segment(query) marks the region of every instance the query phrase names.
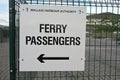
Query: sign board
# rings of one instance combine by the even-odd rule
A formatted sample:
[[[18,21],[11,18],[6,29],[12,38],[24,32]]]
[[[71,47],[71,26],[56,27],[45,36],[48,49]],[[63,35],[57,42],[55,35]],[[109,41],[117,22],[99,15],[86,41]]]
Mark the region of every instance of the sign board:
[[[85,63],[85,41],[86,21],[86,11],[85,7],[81,7],[55,6],[29,5],[25,4],[27,5],[21,5],[20,8],[20,52],[20,71],[83,71],[85,67],[84,65]]]

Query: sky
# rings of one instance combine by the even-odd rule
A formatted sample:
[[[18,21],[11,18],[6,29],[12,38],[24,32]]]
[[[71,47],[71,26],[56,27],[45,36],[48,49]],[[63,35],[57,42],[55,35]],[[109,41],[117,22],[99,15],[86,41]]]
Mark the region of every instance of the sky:
[[[1,25],[5,25],[8,26],[9,24],[9,5],[8,0],[0,0],[0,23]]]

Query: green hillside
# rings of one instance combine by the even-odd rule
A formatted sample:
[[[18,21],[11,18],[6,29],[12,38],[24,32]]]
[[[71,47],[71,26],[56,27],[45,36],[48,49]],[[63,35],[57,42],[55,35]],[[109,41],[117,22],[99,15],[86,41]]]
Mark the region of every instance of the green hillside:
[[[107,21],[111,22],[113,24],[108,26],[109,25],[105,25],[97,24],[96,25],[92,24],[87,24],[87,28],[90,29],[88,28],[92,29],[97,32],[102,32],[100,31],[105,32],[109,32],[120,31],[120,24],[119,26],[120,22],[120,14],[116,14],[108,12],[104,13],[96,14],[88,15],[87,17],[88,21],[90,19],[101,19],[101,22],[106,23],[107,23]]]
[[[115,18],[116,19],[120,19],[120,14],[116,14],[108,12],[104,13],[96,14],[89,15],[88,14],[87,19],[91,19],[89,18],[96,19],[106,19],[110,20]]]
[[[108,20],[113,23],[113,25],[118,23],[119,21],[120,23],[120,14],[116,14],[108,12],[104,13],[96,14],[89,15],[88,14],[87,19],[101,19],[101,21],[105,21]]]

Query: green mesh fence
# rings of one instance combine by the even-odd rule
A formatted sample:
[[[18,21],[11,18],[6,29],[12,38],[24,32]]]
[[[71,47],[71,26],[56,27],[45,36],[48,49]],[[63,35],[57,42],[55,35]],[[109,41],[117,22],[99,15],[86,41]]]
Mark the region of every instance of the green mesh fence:
[[[16,57],[14,58],[9,59],[14,63],[9,64],[11,65],[11,70],[13,69],[16,71],[11,71],[11,80],[15,79],[18,80],[120,80],[120,9],[120,1],[118,0],[16,0],[15,3],[15,12],[14,11],[9,14],[16,13],[10,19],[14,18],[15,19],[14,24],[15,22],[15,30],[13,27],[13,31],[14,29],[16,33],[15,36],[15,54],[12,54],[12,50],[11,53],[12,55]],[[86,49],[85,58],[86,56],[85,65],[85,71],[58,71],[34,72],[19,72],[19,35],[19,8],[20,4],[27,4],[46,5],[51,5],[70,6],[84,6],[87,8],[86,25]],[[12,4],[12,2],[9,3]],[[10,23],[11,25],[13,24],[11,23]]]

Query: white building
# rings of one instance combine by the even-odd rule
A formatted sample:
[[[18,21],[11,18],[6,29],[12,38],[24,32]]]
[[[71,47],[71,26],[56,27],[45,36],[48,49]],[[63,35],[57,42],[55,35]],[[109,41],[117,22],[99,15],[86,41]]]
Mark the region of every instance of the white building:
[[[108,25],[112,26],[112,22],[109,21],[111,20],[106,20],[102,21],[101,19],[88,19],[86,20],[87,24],[100,25]]]

